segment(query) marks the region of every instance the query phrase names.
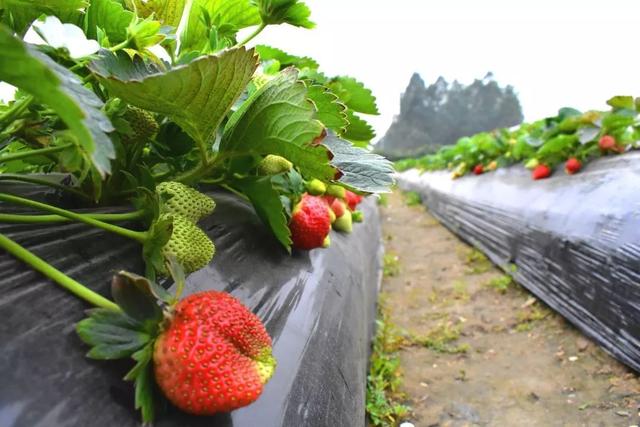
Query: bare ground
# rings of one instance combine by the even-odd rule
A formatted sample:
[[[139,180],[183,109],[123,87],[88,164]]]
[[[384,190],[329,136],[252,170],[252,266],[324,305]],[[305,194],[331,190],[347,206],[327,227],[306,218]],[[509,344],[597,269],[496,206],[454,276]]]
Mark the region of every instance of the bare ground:
[[[505,275],[485,260],[477,259],[479,254],[442,226],[421,206],[407,206],[402,195],[397,191],[388,198],[388,207],[381,207],[387,257],[397,256],[399,271],[383,280],[383,291],[391,321],[400,327],[407,339],[400,353],[404,381],[402,389],[413,412],[406,419],[416,426],[633,426],[639,424],[640,381],[636,375],[610,357],[601,349],[518,285],[512,284],[502,293],[486,284]]]

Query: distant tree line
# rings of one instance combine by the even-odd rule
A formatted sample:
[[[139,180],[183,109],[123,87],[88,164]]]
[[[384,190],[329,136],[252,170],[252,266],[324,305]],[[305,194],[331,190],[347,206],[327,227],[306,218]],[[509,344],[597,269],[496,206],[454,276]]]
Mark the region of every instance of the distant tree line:
[[[522,122],[523,116],[518,98],[512,86],[500,87],[493,77],[493,73],[488,73],[482,80],[478,79],[466,86],[456,81],[449,83],[441,76],[434,83],[427,87],[419,74],[414,73],[407,88],[401,97],[400,112],[382,139],[376,144],[375,149],[391,158],[399,158],[424,154],[436,151],[441,146],[454,143],[461,137],[498,128],[515,126]]]

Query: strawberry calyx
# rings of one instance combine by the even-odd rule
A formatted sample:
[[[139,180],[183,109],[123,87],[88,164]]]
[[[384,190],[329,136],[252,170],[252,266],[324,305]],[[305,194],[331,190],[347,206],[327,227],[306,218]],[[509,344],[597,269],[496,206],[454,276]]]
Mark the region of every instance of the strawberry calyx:
[[[77,323],[76,330],[81,340],[91,347],[86,357],[99,360],[132,359],[136,362],[134,366],[125,376],[125,380],[133,381],[135,386],[135,408],[140,410],[144,424],[153,422],[155,403],[158,397],[155,391],[151,362],[155,341],[161,332],[171,305],[175,303],[175,297],[171,296],[165,289],[141,276],[124,271],[112,276],[111,291],[114,300],[122,311],[117,311],[100,308],[88,311],[88,317]]]

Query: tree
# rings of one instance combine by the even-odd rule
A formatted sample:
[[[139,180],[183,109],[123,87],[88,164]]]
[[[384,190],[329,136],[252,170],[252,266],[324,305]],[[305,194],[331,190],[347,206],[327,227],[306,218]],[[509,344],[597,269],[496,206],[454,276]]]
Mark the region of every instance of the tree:
[[[522,122],[523,116],[517,94],[512,86],[500,87],[490,71],[481,79],[477,79],[466,86],[457,81],[449,83],[441,76],[432,84],[427,87],[418,73],[413,74],[407,88],[401,96],[400,105],[400,113],[394,120],[386,134],[376,145],[376,150],[392,158],[414,156],[436,151],[440,146],[454,143],[461,137],[498,128],[514,126]]]

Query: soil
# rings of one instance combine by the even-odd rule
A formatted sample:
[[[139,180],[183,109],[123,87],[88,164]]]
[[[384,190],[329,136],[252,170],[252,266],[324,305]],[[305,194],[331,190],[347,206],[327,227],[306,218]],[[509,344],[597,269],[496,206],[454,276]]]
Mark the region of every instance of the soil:
[[[406,344],[400,350],[401,370],[404,380],[401,388],[412,411],[405,421],[420,427],[497,426],[634,426],[639,424],[640,382],[637,376],[610,356],[524,289],[513,283],[502,293],[487,283],[505,275],[440,224],[420,205],[408,206],[403,195],[397,191],[388,197],[388,205],[381,208],[387,258],[397,257],[398,271],[389,271],[384,280],[382,290],[390,318],[406,336]]]

